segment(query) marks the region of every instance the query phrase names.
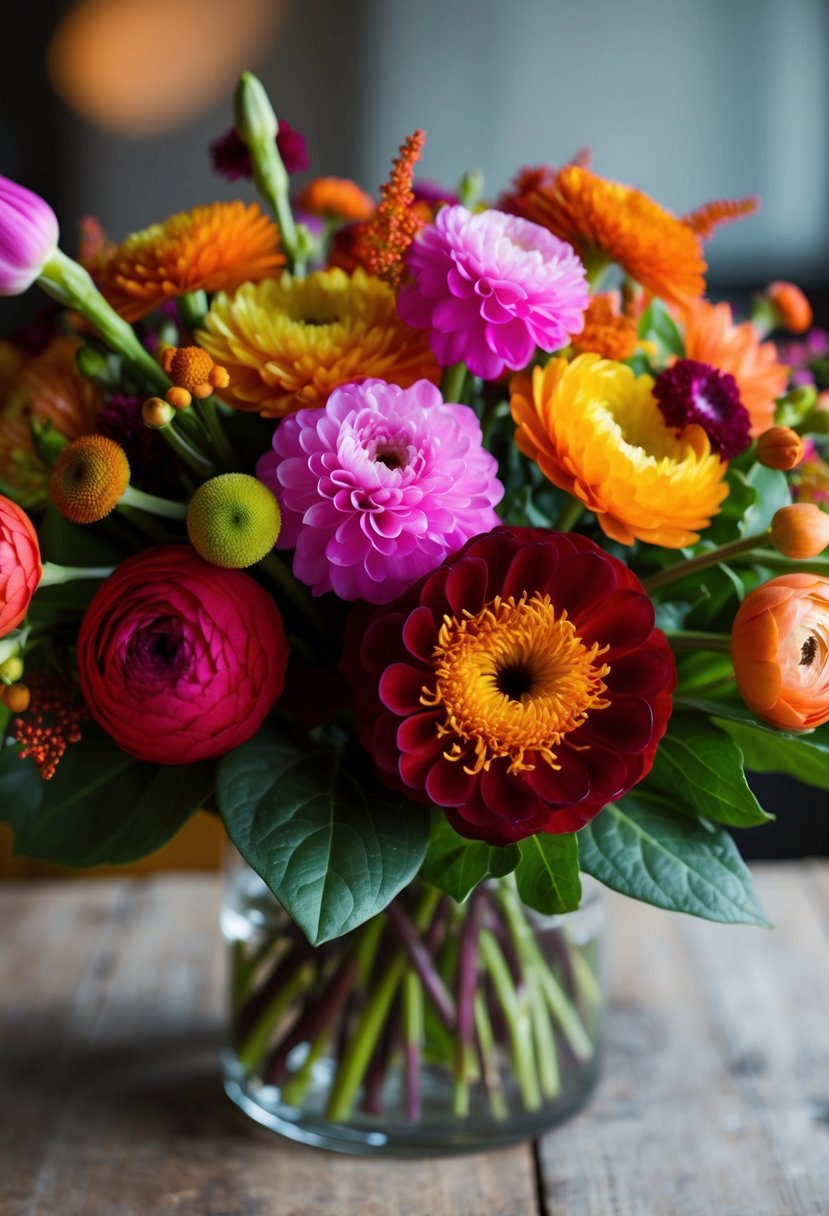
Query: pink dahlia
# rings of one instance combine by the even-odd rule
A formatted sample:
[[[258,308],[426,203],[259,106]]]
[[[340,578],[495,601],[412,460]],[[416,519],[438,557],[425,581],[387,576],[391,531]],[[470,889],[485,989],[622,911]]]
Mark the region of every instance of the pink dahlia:
[[[538,346],[548,353],[566,344],[570,335],[580,332],[589,297],[584,267],[572,247],[531,221],[490,209],[475,215],[461,205],[444,207],[432,223],[420,231],[407,252],[407,264],[414,281],[402,288],[397,306],[401,318],[411,326],[430,330],[430,343],[438,361],[445,367],[463,360],[473,374],[492,380],[509,368],[517,371],[528,364]]]
[[[293,573],[317,595],[333,590],[340,598],[382,604],[391,601],[475,535],[489,531],[500,522],[493,508],[503,495],[495,459],[483,449],[480,426],[474,411],[460,404],[446,404],[435,386],[424,379],[405,389],[378,379],[335,389],[323,409],[304,409],[284,419],[273,436],[273,451],[260,458],[256,472],[279,498],[283,519],[278,548],[295,549]]]

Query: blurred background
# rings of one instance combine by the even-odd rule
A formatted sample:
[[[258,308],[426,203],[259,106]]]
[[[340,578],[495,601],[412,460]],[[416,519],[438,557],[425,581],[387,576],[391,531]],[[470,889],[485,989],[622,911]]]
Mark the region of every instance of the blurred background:
[[[397,145],[417,126],[428,133],[422,175],[452,188],[463,169],[480,168],[493,199],[523,164],[566,162],[579,147],[591,147],[597,172],[637,186],[680,215],[709,199],[757,194],[763,201],[758,215],[720,230],[708,247],[710,292],[745,302],[753,291],[777,277],[798,281],[814,305],[816,324],[829,328],[829,1],[818,0],[521,0],[249,0],[39,0],[15,7],[14,29],[3,38],[0,119],[0,171],[46,196],[61,219],[63,248],[74,251],[81,216],[95,214],[112,240],[199,202],[254,195],[249,182],[228,183],[211,172],[207,145],[232,125],[232,91],[240,70],[250,68],[262,78],[279,113],[307,137],[311,176],[326,173],[354,178],[372,192],[385,177]],[[741,848],[750,856],[829,854],[829,796],[780,778],[752,779],[766,808],[777,813],[778,823],[742,835]],[[215,865],[221,854],[221,832],[208,816],[198,816],[162,854],[142,865]],[[35,291],[20,300],[0,300],[0,331],[8,332],[39,307]],[[0,874],[44,872],[47,868],[11,858],[8,837],[0,835]]]

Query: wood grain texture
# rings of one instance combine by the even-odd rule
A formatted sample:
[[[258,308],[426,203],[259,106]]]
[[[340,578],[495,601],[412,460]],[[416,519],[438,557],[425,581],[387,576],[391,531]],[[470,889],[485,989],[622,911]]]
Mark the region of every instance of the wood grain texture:
[[[0,883],[0,1216],[467,1216],[810,1216],[829,1213],[829,864],[803,863],[760,868],[757,885],[775,930],[731,929],[666,914],[615,897],[611,902],[612,1005],[604,1079],[590,1108],[538,1144],[538,1177],[531,1147],[425,1162],[360,1160],[299,1148],[253,1126],[229,1104],[220,1087],[217,1058],[222,1032],[223,957],[217,929],[219,886],[214,876],[179,875],[87,883]]]

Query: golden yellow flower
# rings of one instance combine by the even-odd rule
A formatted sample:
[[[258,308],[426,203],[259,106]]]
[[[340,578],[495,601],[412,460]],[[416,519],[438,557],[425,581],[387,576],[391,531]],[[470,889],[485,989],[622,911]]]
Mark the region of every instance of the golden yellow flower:
[[[518,189],[503,200],[506,208],[550,230],[558,237],[571,243],[589,266],[594,261],[612,261],[653,294],[679,305],[702,295],[705,285],[703,276],[706,269],[701,242],[690,224],[676,217],[639,190],[598,176],[579,164],[569,164],[550,178],[538,175],[518,184]]]
[[[168,300],[193,291],[231,291],[244,282],[260,280],[284,265],[285,258],[280,248],[278,229],[256,204],[246,205],[239,200],[199,206],[132,234],[113,250],[98,273],[99,286],[111,305],[128,321],[138,320]]]
[[[583,353],[570,363],[561,357],[534,371],[531,386],[525,378],[514,381],[511,408],[517,426],[516,441],[521,451],[536,460],[543,473],[558,487],[569,492],[595,513],[604,533],[619,543],[630,544],[637,539],[674,549],[695,543],[729,491],[723,480],[727,465],[712,453],[705,430],[690,424],[678,435],[665,423],[651,391],[654,380],[648,375],[636,376],[628,366]]]
[[[232,296],[221,293],[214,300],[196,340],[230,375],[229,387],[216,391],[221,400],[239,410],[256,411],[267,417],[281,417],[304,407],[321,407],[336,386],[375,377],[405,387],[424,377],[437,384],[441,373],[429,347],[427,333],[404,325],[397,316],[395,292],[390,286],[358,269],[351,277],[336,267],[298,280],[285,272],[279,278],[244,285]]]

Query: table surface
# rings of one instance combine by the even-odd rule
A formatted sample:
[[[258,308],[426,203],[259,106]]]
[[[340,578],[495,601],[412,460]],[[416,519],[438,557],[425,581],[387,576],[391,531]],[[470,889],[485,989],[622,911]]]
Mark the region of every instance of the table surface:
[[[0,890],[0,1215],[7,1216],[438,1216],[805,1216],[829,1213],[829,863],[807,862],[756,867],[758,889],[775,930],[717,926],[660,911],[611,897],[611,1010],[604,1077],[588,1109],[537,1143],[473,1156],[412,1162],[356,1159],[295,1146],[251,1124],[224,1097],[218,1073],[224,963],[217,927],[220,887],[217,877],[188,875],[59,883],[5,883]]]

